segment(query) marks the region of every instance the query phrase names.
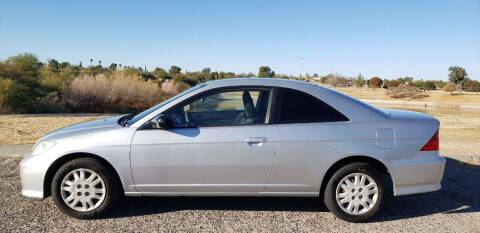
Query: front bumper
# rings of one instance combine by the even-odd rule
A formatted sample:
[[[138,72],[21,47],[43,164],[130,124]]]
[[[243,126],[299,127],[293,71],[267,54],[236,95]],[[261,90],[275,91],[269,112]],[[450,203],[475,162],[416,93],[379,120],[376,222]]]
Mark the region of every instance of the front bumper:
[[[28,198],[40,200],[44,199],[44,180],[45,176],[48,166],[39,156],[30,156],[26,155],[19,165],[20,172],[20,176],[22,185],[22,195]]]
[[[394,195],[397,196],[405,195],[428,192],[439,190],[441,187],[441,182],[443,175],[446,160],[438,155],[434,157],[420,158],[401,160],[396,161],[390,164],[389,169],[390,175],[391,175],[394,187]]]

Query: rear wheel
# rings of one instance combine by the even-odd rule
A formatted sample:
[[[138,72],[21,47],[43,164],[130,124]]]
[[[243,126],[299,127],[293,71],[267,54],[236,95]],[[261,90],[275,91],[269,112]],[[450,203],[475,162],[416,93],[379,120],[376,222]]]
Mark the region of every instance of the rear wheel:
[[[334,173],[328,182],[325,191],[324,200],[328,209],[339,218],[351,222],[363,222],[368,220],[375,216],[381,209],[387,197],[386,193],[385,182],[381,174],[374,167],[369,164],[361,162],[356,162],[344,166]]]
[[[111,171],[98,160],[93,158],[79,158],[68,162],[59,168],[52,181],[51,193],[55,203],[61,211],[72,217],[79,218],[97,218],[107,213],[114,206],[115,202],[119,199],[121,190],[117,179]]]

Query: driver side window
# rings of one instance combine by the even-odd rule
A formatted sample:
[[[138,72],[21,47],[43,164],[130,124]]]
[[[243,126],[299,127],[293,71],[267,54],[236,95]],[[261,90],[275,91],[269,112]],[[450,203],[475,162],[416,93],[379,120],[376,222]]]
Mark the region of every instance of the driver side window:
[[[228,126],[241,125],[264,124],[266,118],[267,110],[270,100],[270,89],[256,88],[247,88],[243,89],[228,90],[209,93],[201,96],[193,100],[169,110],[165,114],[167,118],[170,122],[173,128],[198,127],[205,126]]]

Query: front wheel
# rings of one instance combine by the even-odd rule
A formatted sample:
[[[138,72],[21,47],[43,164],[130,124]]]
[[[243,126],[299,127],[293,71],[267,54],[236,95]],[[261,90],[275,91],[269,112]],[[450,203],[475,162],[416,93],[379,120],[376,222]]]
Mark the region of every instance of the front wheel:
[[[386,193],[385,182],[381,174],[372,166],[366,163],[356,162],[344,166],[334,173],[328,182],[325,190],[324,201],[328,209],[339,218],[351,222],[363,222],[368,220],[375,216],[380,210],[387,197]]]
[[[64,164],[56,173],[52,182],[51,192],[55,203],[61,211],[72,217],[85,219],[88,218],[97,218],[107,213],[114,205],[120,195],[119,182],[110,170],[102,164],[99,160],[91,158],[78,158]]]

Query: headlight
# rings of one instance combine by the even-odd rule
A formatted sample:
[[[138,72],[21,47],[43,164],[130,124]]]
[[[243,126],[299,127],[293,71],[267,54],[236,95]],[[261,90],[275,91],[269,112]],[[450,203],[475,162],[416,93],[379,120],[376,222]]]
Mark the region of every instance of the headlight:
[[[35,145],[32,151],[31,155],[38,155],[47,151],[53,147],[57,143],[54,141],[43,141]]]

